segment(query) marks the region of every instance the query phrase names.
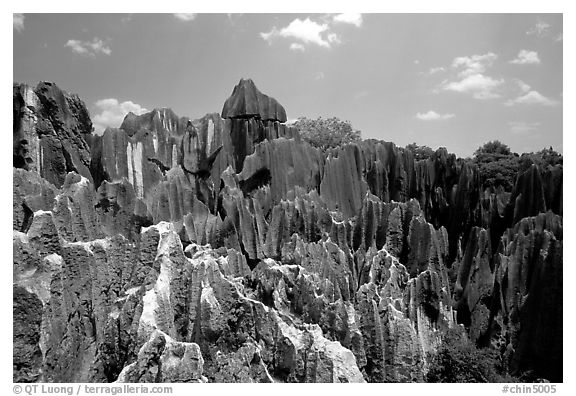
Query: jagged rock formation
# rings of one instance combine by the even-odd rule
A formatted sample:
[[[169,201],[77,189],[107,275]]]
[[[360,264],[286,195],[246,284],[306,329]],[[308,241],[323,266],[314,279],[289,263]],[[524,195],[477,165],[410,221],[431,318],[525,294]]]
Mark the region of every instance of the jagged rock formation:
[[[176,342],[168,336],[157,330],[156,330],[142,347],[139,351],[137,361],[125,367],[118,377],[117,382],[144,383],[167,382],[205,382],[205,378],[202,375],[203,363],[203,359],[197,344],[191,343]]]
[[[24,84],[13,84],[13,166],[36,172],[46,180],[58,187],[62,185],[68,172],[74,171],[91,180],[92,178],[89,168],[91,159],[89,148],[83,136],[92,133],[92,125],[85,104],[75,95],[70,95],[60,90],[54,83],[42,82],[34,89]]]
[[[226,101],[223,108],[222,113],[222,118],[255,118],[265,121],[272,120],[270,121],[287,122],[286,113],[283,107],[273,98],[261,93],[251,79],[241,79],[238,85],[234,87],[232,94]]]
[[[422,382],[447,329],[458,328],[479,346],[498,349],[509,373],[561,381],[562,376],[562,166],[543,170],[534,166],[519,177],[512,192],[480,190],[478,168],[440,149],[427,161],[415,161],[411,153],[386,142],[363,141],[324,153],[300,140],[298,131],[284,124],[287,112],[276,100],[259,92],[251,80],[241,80],[221,111],[195,120],[176,116],[170,109],[157,109],[142,115],[128,114],[120,128],[108,128],[102,136],[92,135],[89,116],[81,101],[44,82],[33,90],[24,85],[14,85],[13,256],[14,280],[14,381],[120,382]]]
[[[43,179],[38,173],[18,168],[13,168],[13,229],[25,232],[27,231],[33,218],[33,213],[39,210],[50,210],[52,206],[54,198],[57,192],[57,188],[52,184]]]
[[[494,296],[500,299],[500,311],[496,315],[504,330],[504,338],[506,343],[506,355],[512,372],[517,373],[531,371],[552,381],[562,381],[563,336],[562,331],[563,288],[562,249],[562,218],[548,211],[535,217],[524,218],[503,235],[501,249],[497,255],[495,272]]]
[[[455,306],[458,313],[459,322],[470,327],[470,336],[473,341],[477,340],[488,331],[489,318],[492,299],[492,290],[494,282],[494,275],[491,266],[492,251],[487,231],[474,226],[471,232],[462,260],[459,264],[459,270],[454,292]]]

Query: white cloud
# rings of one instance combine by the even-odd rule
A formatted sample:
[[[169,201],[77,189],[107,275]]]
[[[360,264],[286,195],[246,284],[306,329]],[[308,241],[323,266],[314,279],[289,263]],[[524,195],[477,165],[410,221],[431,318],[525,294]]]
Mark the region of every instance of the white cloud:
[[[13,29],[17,30],[15,31],[21,32],[24,28],[24,21],[25,17],[24,14],[20,13],[14,13],[13,16]]]
[[[297,43],[292,43],[290,46],[290,50],[297,51],[305,52],[305,46],[301,44]]]
[[[300,41],[304,44],[314,44],[326,48],[330,48],[333,42],[337,41],[337,36],[332,33],[328,35],[324,34],[329,30],[328,24],[317,23],[308,18],[304,20],[298,18],[294,20],[287,26],[281,29],[273,28],[269,33],[259,33],[262,38],[270,43],[274,38],[281,37],[295,39]]]
[[[415,117],[420,120],[427,121],[435,121],[451,119],[451,118],[455,117],[455,115],[450,113],[442,114],[437,113],[431,110],[425,113],[417,113]]]
[[[86,56],[93,57],[100,53],[107,55],[111,55],[111,49],[99,38],[95,37],[92,41],[84,41],[69,39],[65,46],[70,48],[75,53]]]
[[[428,72],[429,75],[432,75],[445,71],[445,68],[443,67],[432,67]]]
[[[511,133],[517,135],[529,135],[538,130],[540,123],[538,122],[531,122],[515,121],[507,122]]]
[[[480,100],[497,98],[501,95],[494,91],[504,83],[503,79],[497,79],[481,74],[473,74],[475,75],[470,75],[459,81],[446,83],[443,87],[444,90],[470,94],[476,99],[482,99]]]
[[[516,82],[517,83],[519,88],[522,93],[528,93],[531,89],[530,85],[521,80],[517,79]]]
[[[328,14],[317,17],[318,22],[309,18],[303,19],[297,18],[293,20],[286,26],[282,28],[274,27],[268,32],[261,32],[259,36],[270,44],[277,38],[284,38],[296,40],[290,44],[290,50],[303,51],[309,45],[314,45],[325,48],[329,48],[341,43],[341,39],[339,35],[332,30],[335,24],[350,24],[359,27],[362,25],[362,14],[338,14],[333,16]]]
[[[462,77],[478,74],[485,72],[487,68],[491,67],[497,58],[496,54],[490,52],[486,54],[482,55],[474,55],[470,57],[456,57],[453,61],[451,66],[455,69],[460,69],[459,76]]]
[[[497,58],[496,54],[490,52],[482,55],[478,55],[457,57],[452,61],[451,67],[457,74],[457,78],[452,81],[448,80],[443,81],[440,87],[443,90],[461,93],[468,94],[477,99],[483,100],[497,98],[501,95],[496,90],[504,84],[504,80],[491,77],[484,74],[494,63]]]
[[[173,16],[178,19],[186,22],[194,20],[197,16],[197,14],[195,13],[174,13]]]
[[[563,41],[563,33],[561,32],[557,34],[554,40],[555,42],[559,42]]]
[[[343,23],[355,25],[357,27],[361,27],[363,20],[362,14],[356,13],[341,13],[343,14],[338,14],[333,17],[333,21],[336,23]]]
[[[531,90],[514,99],[511,99],[504,104],[508,106],[521,105],[531,105],[554,106],[560,103],[553,99],[546,97],[535,90]]]
[[[316,80],[321,80],[325,78],[325,74],[321,71],[317,73],[316,72],[315,79]]]
[[[551,25],[541,20],[540,20],[525,33],[528,35],[534,35],[541,38],[547,36],[550,30]]]
[[[540,64],[541,62],[536,51],[520,50],[516,58],[510,61],[509,63],[521,65],[532,64]]]
[[[107,127],[119,127],[121,124],[125,116],[130,112],[139,115],[149,111],[138,104],[128,101],[120,102],[114,98],[108,98],[106,99],[99,100],[95,103],[98,113],[92,119],[96,135],[97,134],[102,134]]]
[[[556,100],[546,97],[537,91],[532,89],[530,85],[521,80],[517,79],[515,81],[518,86],[519,90],[518,97],[508,100],[505,104],[506,106],[523,105],[532,105],[553,106],[558,105],[560,102]]]
[[[340,44],[341,42],[340,38],[339,37],[336,33],[329,33],[327,36],[328,42],[336,44]]]

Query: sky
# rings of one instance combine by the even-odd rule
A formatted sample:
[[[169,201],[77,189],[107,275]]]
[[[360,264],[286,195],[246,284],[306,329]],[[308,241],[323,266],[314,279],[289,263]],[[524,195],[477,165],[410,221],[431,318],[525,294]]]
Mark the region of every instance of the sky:
[[[462,157],[469,156],[486,141],[498,139],[518,153],[535,151],[551,146],[562,153],[563,63],[563,14],[347,14],[13,14],[13,81],[35,85],[40,81],[52,81],[65,91],[78,94],[86,103],[97,133],[101,133],[106,126],[118,127],[127,112],[142,113],[159,107],[170,107],[180,116],[199,118],[207,113],[220,112],[225,101],[241,78],[252,78],[261,91],[277,99],[285,107],[289,120],[334,116],[348,121],[367,138],[391,141],[401,146],[414,142],[434,148],[444,147]]]

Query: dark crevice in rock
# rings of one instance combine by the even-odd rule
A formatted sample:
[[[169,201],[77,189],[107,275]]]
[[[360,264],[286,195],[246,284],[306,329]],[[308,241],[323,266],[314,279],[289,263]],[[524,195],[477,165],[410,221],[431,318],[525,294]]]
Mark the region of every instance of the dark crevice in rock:
[[[239,181],[239,186],[245,196],[249,195],[252,191],[264,186],[269,185],[272,178],[271,174],[269,169],[263,168],[254,173],[247,179]]]
[[[159,168],[163,175],[165,175],[167,171],[169,171],[171,168],[165,165],[159,160],[155,158],[147,158],[148,161],[154,164]]]
[[[22,206],[24,214],[24,217],[20,231],[24,233],[28,232],[29,229],[32,223],[34,216],[34,214],[32,210],[24,203],[23,202]]]
[[[121,209],[117,202],[113,201],[111,201],[107,198],[102,198],[95,206],[95,208],[104,210],[106,212],[111,212],[112,216],[116,216],[120,210]]]

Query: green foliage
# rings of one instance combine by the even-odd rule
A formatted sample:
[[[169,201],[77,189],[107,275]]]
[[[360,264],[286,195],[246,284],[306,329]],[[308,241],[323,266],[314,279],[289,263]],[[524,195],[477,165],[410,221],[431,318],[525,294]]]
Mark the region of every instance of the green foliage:
[[[510,148],[505,144],[497,140],[493,140],[495,141],[490,141],[486,143],[482,146],[478,148],[474,154],[476,157],[480,154],[491,154],[510,155],[511,153]]]
[[[425,160],[431,158],[434,154],[435,153],[433,149],[429,147],[424,145],[422,146],[419,145],[414,142],[406,146],[405,149],[411,151],[413,154],[415,159],[418,160]]]
[[[563,156],[557,152],[551,147],[545,148],[535,153],[523,153],[519,160],[520,162],[520,171],[524,171],[528,169],[532,164],[536,164],[541,169],[545,169],[549,166],[562,165],[563,163]]]
[[[427,382],[454,383],[480,383],[503,382],[516,382],[512,377],[500,375],[501,363],[497,352],[490,348],[478,349],[467,337],[461,330],[455,329],[450,329],[444,336],[440,347],[437,354],[433,357],[427,375]]]
[[[491,157],[486,157],[482,155],[474,159],[479,168],[481,182],[484,189],[491,187],[495,189],[501,186],[506,191],[511,191],[515,183],[520,167],[519,158],[513,155],[505,156],[501,156],[497,158]]]
[[[536,164],[542,171],[548,167],[563,163],[562,155],[555,151],[551,147],[535,153],[526,153],[521,156],[511,152],[508,146],[496,140],[487,143],[477,149],[474,155],[473,162],[477,164],[483,189],[503,187],[505,191],[511,191],[515,183],[518,174],[528,169],[532,164]]]
[[[307,142],[313,146],[325,150],[340,147],[349,143],[360,141],[361,137],[360,131],[354,129],[349,121],[342,121],[336,117],[328,118],[324,118],[320,117],[316,120],[300,117],[293,125],[299,129],[301,137]]]
[[[513,187],[520,168],[519,160],[517,155],[512,154],[508,146],[497,140],[486,143],[475,151],[473,161],[479,167],[480,177],[483,189],[503,187],[505,191],[511,191]]]

